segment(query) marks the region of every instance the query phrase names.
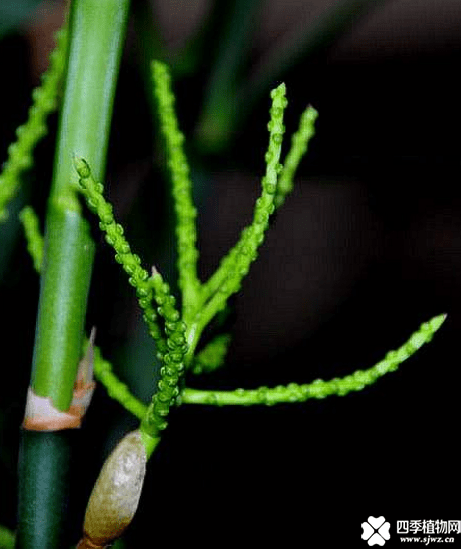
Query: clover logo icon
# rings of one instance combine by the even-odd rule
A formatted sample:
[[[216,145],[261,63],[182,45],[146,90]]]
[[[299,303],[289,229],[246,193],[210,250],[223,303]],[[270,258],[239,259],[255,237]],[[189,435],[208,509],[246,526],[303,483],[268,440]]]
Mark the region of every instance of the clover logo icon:
[[[379,545],[380,546],[384,546],[385,542],[390,539],[390,532],[389,534],[390,523],[386,521],[384,517],[382,516],[376,518],[372,516],[369,516],[367,521],[362,523],[363,532],[361,536],[362,540],[367,540],[369,546]]]

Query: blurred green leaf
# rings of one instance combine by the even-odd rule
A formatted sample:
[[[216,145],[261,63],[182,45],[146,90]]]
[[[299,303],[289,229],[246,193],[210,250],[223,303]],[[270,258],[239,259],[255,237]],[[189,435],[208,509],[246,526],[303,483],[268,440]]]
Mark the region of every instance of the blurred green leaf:
[[[15,536],[13,532],[7,528],[1,525],[0,526],[0,548],[4,549],[9,548],[14,548],[15,540]]]
[[[0,5],[0,39],[6,34],[13,31],[16,28],[29,16],[30,16],[42,0],[1,0]]]

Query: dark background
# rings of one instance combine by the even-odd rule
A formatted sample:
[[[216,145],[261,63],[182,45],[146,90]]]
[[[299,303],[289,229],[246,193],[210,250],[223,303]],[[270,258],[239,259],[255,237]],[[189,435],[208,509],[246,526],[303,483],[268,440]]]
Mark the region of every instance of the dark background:
[[[461,4],[444,0],[387,0],[358,20],[346,31],[281,75],[288,88],[287,130],[291,133],[304,106],[311,102],[319,112],[316,135],[296,178],[295,190],[277,216],[235,304],[234,337],[225,369],[189,383],[196,387],[233,388],[328,379],[372,366],[389,350],[398,348],[420,324],[438,313],[447,312],[449,317],[432,342],[394,372],[358,394],[268,408],[222,408],[185,406],[174,412],[158,452],[152,457],[139,512],[124,539],[128,547],[368,547],[360,538],[360,525],[371,515],[383,515],[392,522],[398,519],[459,519],[458,422],[461,242],[460,89],[458,78],[461,55]],[[195,146],[194,130],[209,72],[207,65],[176,83],[178,111],[190,148],[198,204],[202,276],[208,276],[249,219],[263,167],[269,100],[259,101],[229,146],[218,155],[206,155]],[[131,28],[117,95],[108,169],[109,194],[135,248],[141,252],[146,264],[155,263],[171,280],[173,238],[161,215],[167,195],[157,137],[152,137],[151,117],[135,61],[136,41]],[[2,227],[1,311],[3,348],[0,429],[0,522],[14,528],[17,447],[31,360],[38,282],[14,221]],[[139,314],[129,286],[101,240],[88,316],[88,326],[97,325],[99,345],[140,397],[148,399],[153,387],[150,365],[151,350],[139,325]],[[26,112],[49,35],[60,16],[59,4],[48,4],[3,37],[0,46],[1,79],[1,158]],[[81,446],[76,452],[69,530],[77,529],[91,485],[110,444],[121,432],[137,425],[99,388],[82,430],[72,435]],[[263,55],[294,26],[308,26],[335,2],[273,2],[264,2],[254,32],[248,63],[249,73]],[[208,5],[177,2],[155,3],[166,44],[174,51],[199,24]],[[37,149],[37,161],[18,204],[30,200],[43,217],[52,163],[53,131]]]

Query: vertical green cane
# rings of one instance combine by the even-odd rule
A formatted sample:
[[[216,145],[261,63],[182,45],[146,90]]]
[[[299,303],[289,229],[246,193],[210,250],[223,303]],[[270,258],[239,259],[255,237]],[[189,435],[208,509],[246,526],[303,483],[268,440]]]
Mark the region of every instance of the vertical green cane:
[[[73,387],[81,354],[86,306],[95,248],[88,223],[83,216],[76,191],[77,179],[72,163],[75,152],[91,160],[98,178],[104,177],[108,140],[115,88],[128,15],[129,0],[72,0],[69,23],[70,43],[64,98],[60,119],[52,186],[46,217],[45,246],[31,380],[31,388],[36,395],[49,399],[52,406],[59,411],[67,411],[72,400]],[[58,432],[31,432],[24,429],[19,470],[19,525],[17,543],[18,547],[39,548],[59,547],[62,518],[62,504],[65,500],[67,460],[67,440]],[[44,468],[54,478],[44,486],[41,482]]]

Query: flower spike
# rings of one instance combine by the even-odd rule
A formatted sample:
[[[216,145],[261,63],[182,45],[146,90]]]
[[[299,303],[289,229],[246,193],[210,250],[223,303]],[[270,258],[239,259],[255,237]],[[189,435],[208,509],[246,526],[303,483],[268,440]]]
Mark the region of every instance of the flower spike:
[[[183,311],[187,312],[196,305],[200,287],[200,283],[197,277],[196,265],[198,257],[198,252],[196,246],[197,234],[195,221],[196,217],[196,210],[192,200],[191,182],[189,176],[190,171],[183,148],[184,136],[180,130],[174,108],[175,99],[171,87],[171,77],[167,65],[155,60],[151,66],[155,97],[157,101],[161,128],[165,141],[168,159],[168,165],[171,175],[174,204],[177,219],[176,230],[178,257],[178,282],[182,293],[183,303]]]
[[[222,261],[218,269],[202,287],[202,298],[205,302],[196,322],[200,332],[220,310],[224,308],[229,297],[239,290],[243,279],[248,272],[251,264],[257,257],[258,250],[264,239],[269,222],[269,217],[274,211],[274,200],[277,187],[277,180],[283,166],[279,163],[284,132],[283,117],[287,104],[285,84],[283,83],[271,92],[272,104],[270,111],[270,120],[268,124],[269,136],[269,145],[265,156],[266,164],[266,173],[262,180],[262,189],[261,196],[257,199],[251,224],[243,230],[239,240]]]
[[[343,396],[354,391],[359,391],[376,382],[379,378],[388,373],[397,370],[400,364],[411,356],[422,346],[430,341],[435,333],[439,329],[446,318],[445,314],[434,317],[424,324],[397,350],[388,352],[385,358],[372,367],[366,370],[358,370],[347,376],[326,381],[320,379],[308,384],[301,384],[292,383],[285,386],[281,385],[274,388],[262,387],[251,390],[240,388],[232,391],[197,390],[199,389],[185,388],[181,394],[181,403],[216,405],[273,405],[281,403],[302,402],[312,399],[321,399],[333,395]]]
[[[147,272],[141,265],[141,261],[138,255],[132,253],[130,246],[124,235],[123,227],[115,221],[111,204],[106,201],[102,194],[104,189],[102,184],[95,181],[92,175],[90,167],[82,157],[74,157],[74,164],[80,179],[81,190],[86,199],[88,206],[100,219],[100,228],[105,234],[106,241],[115,250],[115,260],[120,263],[125,271],[129,276],[129,283],[135,288],[139,303],[144,313],[144,319],[151,335],[154,339],[160,352],[165,353],[166,345],[159,325],[157,321],[157,315],[152,305],[153,291],[148,281],[149,277]]]
[[[277,189],[274,201],[275,207],[278,208],[284,203],[286,196],[293,190],[293,179],[300,162],[305,155],[308,147],[309,142],[315,133],[315,129],[314,125],[319,113],[310,105],[301,116],[298,130],[292,135],[291,147],[284,161],[284,165],[277,184]]]

